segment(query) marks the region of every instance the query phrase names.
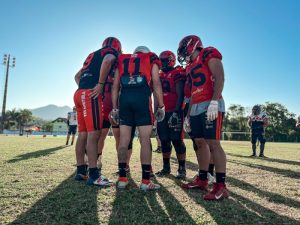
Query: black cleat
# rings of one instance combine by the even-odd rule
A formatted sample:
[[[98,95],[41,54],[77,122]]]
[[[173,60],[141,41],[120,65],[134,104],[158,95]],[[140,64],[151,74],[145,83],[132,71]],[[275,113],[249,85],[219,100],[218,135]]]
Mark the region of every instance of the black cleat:
[[[178,169],[176,177],[176,179],[185,179],[186,177],[186,170],[184,169]]]
[[[158,173],[155,173],[156,176],[161,177],[168,176],[170,173],[171,172],[170,169],[167,169],[163,168],[162,170],[157,172]]]
[[[249,156],[251,157],[256,157],[256,154],[252,154],[252,155]]]

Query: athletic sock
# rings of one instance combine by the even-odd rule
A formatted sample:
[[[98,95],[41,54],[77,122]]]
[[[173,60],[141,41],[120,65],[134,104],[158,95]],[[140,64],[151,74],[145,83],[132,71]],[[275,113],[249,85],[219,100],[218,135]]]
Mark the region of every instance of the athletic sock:
[[[183,160],[178,160],[179,168],[180,169],[185,169],[185,162],[187,161]]]
[[[170,158],[163,158],[163,168],[167,170],[170,170]]]
[[[151,165],[147,164],[142,164],[142,180],[150,180],[150,177]]]
[[[219,183],[225,183],[226,173],[220,173],[216,172],[216,182]]]
[[[81,166],[77,166],[77,174],[87,175],[87,170],[86,165],[79,165]]]
[[[120,163],[118,164],[119,168],[119,177],[126,177],[126,169],[127,163]]]
[[[209,164],[209,168],[208,171],[213,177],[214,175],[214,164]]]
[[[99,171],[97,167],[93,168],[89,168],[89,177],[93,179],[94,180],[98,179],[100,176]]]
[[[207,176],[208,171],[201,170],[200,169],[198,173],[199,175],[199,179],[203,181],[207,180],[208,179]]]

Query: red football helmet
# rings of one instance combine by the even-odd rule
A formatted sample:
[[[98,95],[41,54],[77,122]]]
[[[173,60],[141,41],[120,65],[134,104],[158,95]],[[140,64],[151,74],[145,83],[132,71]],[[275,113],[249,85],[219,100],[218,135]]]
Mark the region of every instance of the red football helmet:
[[[190,57],[197,48],[203,48],[203,45],[201,40],[198,36],[194,35],[190,35],[185,37],[180,41],[179,46],[177,52],[179,64],[183,64],[183,62],[189,63],[190,61]]]
[[[106,38],[103,42],[102,47],[109,47],[113,48],[119,52],[121,53],[122,52],[122,48],[121,43],[117,38],[113,37],[110,37]]]
[[[160,56],[159,54],[159,58],[160,60],[162,65],[162,69],[165,69],[174,67],[176,62],[176,57],[174,53],[168,50],[161,52]]]

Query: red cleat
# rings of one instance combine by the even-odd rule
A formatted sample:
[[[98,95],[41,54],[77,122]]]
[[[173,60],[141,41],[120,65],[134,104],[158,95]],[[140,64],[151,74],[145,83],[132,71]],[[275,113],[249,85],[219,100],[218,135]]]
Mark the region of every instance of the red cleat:
[[[184,184],[182,184],[182,188],[189,189],[198,189],[208,191],[208,180],[206,180],[204,181],[199,179],[199,176],[195,176],[194,180],[188,183]]]
[[[221,200],[229,197],[229,193],[227,189],[225,184],[223,183],[214,183],[213,190],[205,195],[204,196],[204,200]]]

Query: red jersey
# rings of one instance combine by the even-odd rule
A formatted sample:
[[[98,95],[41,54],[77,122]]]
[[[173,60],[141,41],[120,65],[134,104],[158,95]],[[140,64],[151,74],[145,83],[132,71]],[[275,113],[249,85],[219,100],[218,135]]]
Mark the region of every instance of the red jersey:
[[[176,91],[176,83],[181,81],[185,82],[186,78],[186,76],[185,69],[179,66],[167,72],[160,71],[160,78],[162,86],[163,94],[163,99],[165,107],[166,112],[171,112],[175,111],[178,97]]]
[[[190,80],[190,79],[191,78],[187,77],[184,88],[184,95],[186,98],[190,98],[191,96]]]
[[[108,120],[108,116],[110,112],[111,112],[113,107],[112,104],[111,90],[112,88],[114,77],[114,73],[109,73],[106,80],[104,88],[103,101],[103,105],[104,119]]]
[[[207,101],[211,100],[213,95],[214,89],[214,82],[211,71],[210,70],[208,66],[208,63],[210,59],[215,58],[222,59],[222,56],[220,52],[215,48],[211,47],[203,48],[195,60],[191,63],[187,65],[186,70],[186,71],[190,78],[192,83],[191,98],[192,104],[196,104]]]
[[[137,87],[147,86],[149,87],[151,86],[152,76],[152,68],[154,64],[156,64],[160,67],[160,62],[158,56],[154,53],[150,52],[148,53],[126,54],[121,54],[118,58],[118,63],[119,77],[121,81],[122,88]]]

